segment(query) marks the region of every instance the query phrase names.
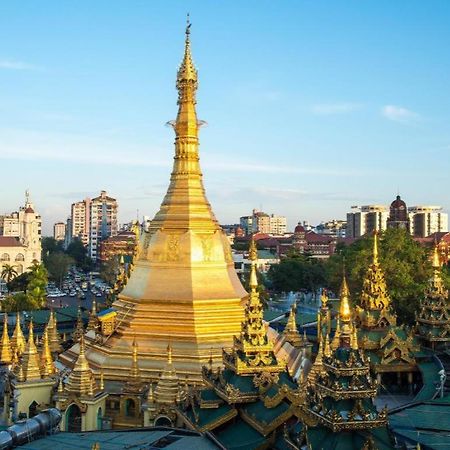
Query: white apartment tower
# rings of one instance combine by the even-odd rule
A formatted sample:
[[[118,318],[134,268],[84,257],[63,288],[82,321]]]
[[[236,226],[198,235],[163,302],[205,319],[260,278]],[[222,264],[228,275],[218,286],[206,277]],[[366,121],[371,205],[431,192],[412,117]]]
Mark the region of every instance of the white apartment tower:
[[[66,229],[66,224],[63,222],[58,222],[54,224],[53,231],[53,235],[54,239],[58,241],[62,241],[65,239]]]
[[[105,191],[101,191],[100,195],[90,201],[90,221],[89,228],[90,232],[89,237],[89,255],[92,259],[96,259],[98,246],[101,241],[111,236],[117,235],[118,229],[117,215],[118,205],[116,199],[109,197]]]
[[[285,216],[270,215],[264,212],[254,209],[251,216],[244,216],[240,217],[240,227],[244,230],[245,234],[260,233],[279,235],[285,234],[287,230],[287,221]]]
[[[347,213],[347,223],[346,236],[350,238],[358,238],[374,231],[384,231],[387,226],[388,212],[386,206],[380,205],[366,205],[364,206],[354,206],[351,208],[351,212]]]
[[[442,208],[439,206],[422,206],[413,206],[408,208],[408,214],[410,226],[410,233],[415,237],[426,237],[436,232],[448,232],[448,214],[442,212]]]

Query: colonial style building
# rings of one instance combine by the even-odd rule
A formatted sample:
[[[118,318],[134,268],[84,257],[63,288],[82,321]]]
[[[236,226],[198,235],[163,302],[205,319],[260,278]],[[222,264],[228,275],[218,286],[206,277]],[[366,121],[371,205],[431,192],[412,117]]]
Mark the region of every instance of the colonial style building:
[[[27,190],[26,197],[24,206],[20,208],[18,212],[14,212],[8,215],[4,215],[0,216],[0,274],[5,266],[12,266],[19,275],[29,269],[35,261],[41,262],[41,216],[34,210],[34,206],[31,202]]]

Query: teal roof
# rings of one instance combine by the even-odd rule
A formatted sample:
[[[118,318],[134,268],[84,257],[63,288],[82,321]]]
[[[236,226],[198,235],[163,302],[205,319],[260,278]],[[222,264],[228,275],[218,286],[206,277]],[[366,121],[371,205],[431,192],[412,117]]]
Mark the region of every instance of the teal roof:
[[[422,403],[403,408],[389,415],[389,420],[390,426],[395,434],[403,441],[413,444],[419,442],[423,448],[440,450],[446,448],[450,448],[450,397],[441,399],[426,403]]]
[[[318,426],[320,427],[309,428],[307,432],[308,439],[311,444],[313,449],[342,450],[360,450],[368,439],[370,435],[364,431],[347,432],[333,433],[329,428]],[[372,436],[377,450],[391,450],[395,448],[386,427],[376,429],[372,430]]]
[[[234,422],[225,428],[215,433],[216,438],[229,450],[253,450],[266,441],[266,438],[241,419],[236,419]]]
[[[234,408],[228,404],[225,403],[217,408],[203,408],[195,407],[196,417],[194,413],[191,408],[185,411],[185,415],[189,418],[190,421],[201,429],[216,421],[216,420],[230,412]]]
[[[172,429],[156,428],[120,431],[101,431],[77,433],[71,433],[63,432],[50,435],[21,446],[20,448],[31,450],[47,450],[51,448],[61,450],[91,450],[94,443],[99,443],[101,450],[121,450],[127,448],[131,449],[152,448],[164,448],[174,450],[209,450],[221,448],[214,441],[199,433],[184,430]]]
[[[435,359],[431,359],[430,361],[422,362],[418,362],[418,366],[422,376],[423,386],[422,388],[416,396],[414,400],[415,402],[427,400],[431,400],[436,393],[436,385],[440,385],[440,378],[438,373],[441,369],[441,367]]]

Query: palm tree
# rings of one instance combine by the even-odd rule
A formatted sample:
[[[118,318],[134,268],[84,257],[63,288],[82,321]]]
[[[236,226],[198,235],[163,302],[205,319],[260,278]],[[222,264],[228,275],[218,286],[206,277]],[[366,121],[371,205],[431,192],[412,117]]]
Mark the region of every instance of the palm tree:
[[[18,276],[18,272],[16,271],[15,267],[9,264],[5,264],[1,272],[1,277],[8,283]]]

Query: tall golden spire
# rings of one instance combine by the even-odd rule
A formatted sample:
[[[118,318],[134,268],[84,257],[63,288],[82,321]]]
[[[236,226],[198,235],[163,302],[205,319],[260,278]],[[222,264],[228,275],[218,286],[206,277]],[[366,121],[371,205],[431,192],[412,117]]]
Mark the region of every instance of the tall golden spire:
[[[56,316],[53,310],[51,308],[49,319],[47,326],[49,343],[50,349],[52,353],[60,353],[62,350],[60,338],[57,327],[57,321]]]
[[[56,372],[49,344],[48,331],[47,327],[44,332],[40,360],[41,374],[43,378],[52,375]]]
[[[372,262],[369,266],[363,281],[363,287],[361,295],[361,308],[366,311],[375,310],[387,310],[390,306],[390,298],[387,289],[384,273],[380,265],[378,255],[379,257],[378,242],[378,234],[375,230],[373,238]]]
[[[244,318],[241,327],[240,337],[235,337],[233,351],[232,355],[224,354],[224,363],[232,368],[239,374],[253,374],[260,371],[277,372],[284,370],[284,365],[277,361],[273,348],[273,344],[268,340],[266,328],[263,322],[263,309],[257,289],[258,284],[256,272],[257,252],[256,244],[252,236],[249,249],[249,258],[251,262],[250,279],[249,278],[250,295],[245,309]]]
[[[167,347],[167,361],[166,365],[156,386],[154,393],[154,397],[157,403],[162,404],[171,404],[175,403],[179,394],[180,385],[179,380],[172,362],[172,347],[170,342]],[[150,396],[150,390],[149,393]]]
[[[9,365],[12,361],[12,356],[10,343],[8,331],[8,318],[6,312],[4,315],[4,320],[2,337],[0,351],[0,363]]]
[[[97,314],[96,301],[94,296],[92,303],[92,306],[91,310],[89,314],[89,318],[88,323],[86,329],[88,331],[92,330],[96,331],[98,327],[98,321]]]
[[[352,311],[350,305],[350,294],[346,278],[344,273],[340,294],[340,305],[339,309],[340,329],[340,345],[349,345],[352,331],[351,327],[352,315]]]
[[[39,357],[37,349],[34,340],[33,323],[34,322],[30,321],[28,339],[26,347],[23,353],[23,359],[21,365],[23,369],[24,379],[26,380],[37,379],[41,378],[41,375],[39,367]]]
[[[11,346],[13,350],[17,351],[18,358],[19,357],[20,357],[25,349],[26,343],[21,327],[20,322],[20,315],[21,314],[17,313],[15,327],[11,341]]]
[[[186,29],[185,45],[183,58],[177,73],[176,87],[178,91],[178,111],[176,120],[169,123],[173,126],[175,133],[175,152],[174,163],[169,188],[159,211],[150,225],[150,229],[171,228],[178,229],[182,228],[205,229],[209,231],[219,230],[219,226],[206,198],[199,161],[199,129],[202,123],[197,119],[196,106],[196,93],[198,85],[197,71],[194,65],[191,52],[190,33],[191,25],[188,18]]]
[[[81,395],[88,395],[92,392],[93,374],[85,354],[85,345],[84,334],[81,333],[79,347],[80,345],[79,354],[73,369],[70,374],[66,385],[66,389],[69,393],[73,393]]]

